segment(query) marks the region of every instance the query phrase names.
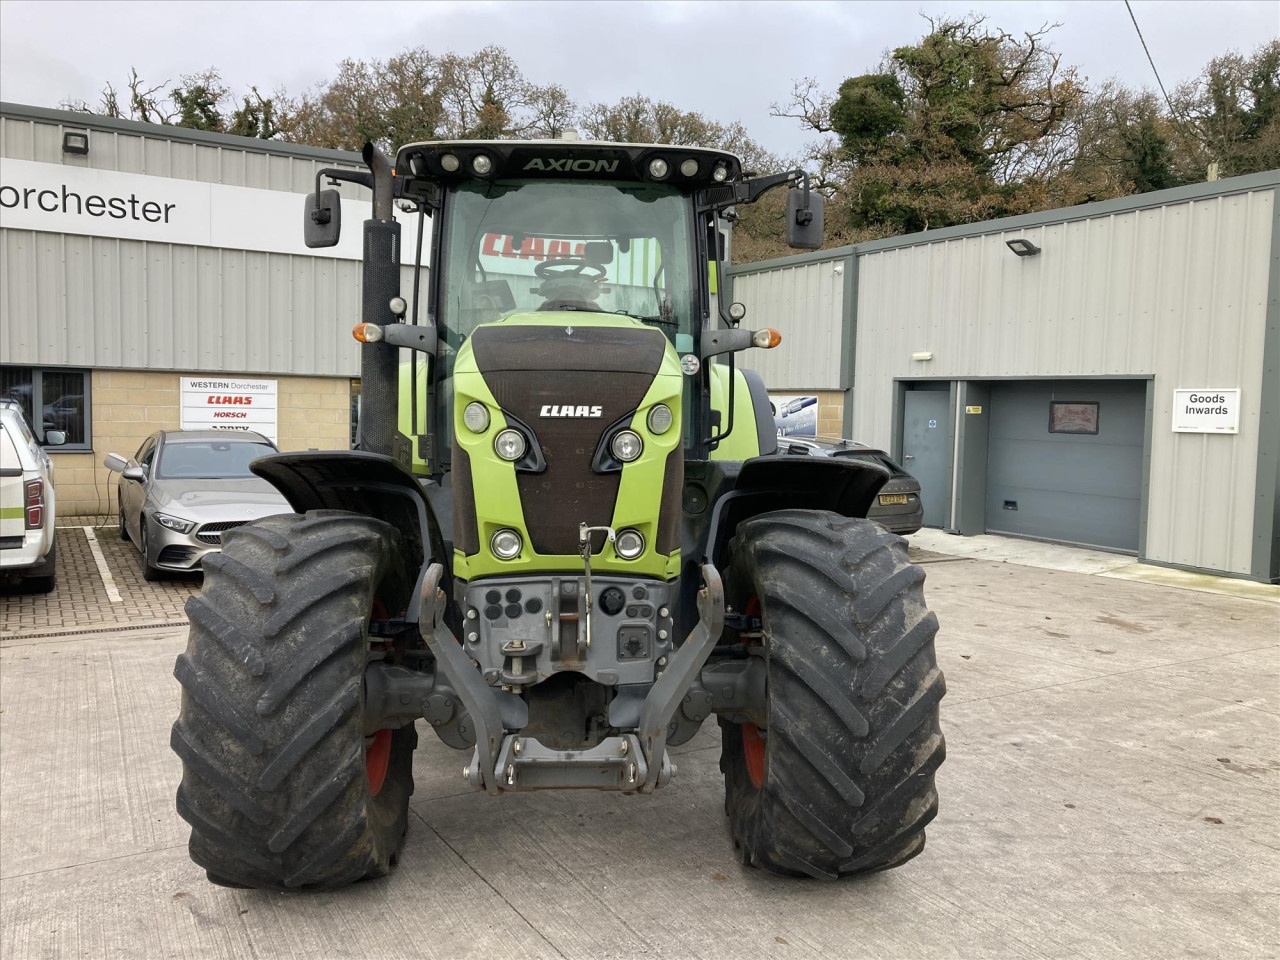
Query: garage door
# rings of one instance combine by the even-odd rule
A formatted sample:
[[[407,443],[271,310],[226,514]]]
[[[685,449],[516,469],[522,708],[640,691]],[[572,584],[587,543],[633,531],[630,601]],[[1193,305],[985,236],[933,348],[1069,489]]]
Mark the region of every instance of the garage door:
[[[1035,381],[992,384],[986,517],[988,531],[1132,552],[1138,549],[1146,393],[1146,381],[1106,380],[1102,381]]]

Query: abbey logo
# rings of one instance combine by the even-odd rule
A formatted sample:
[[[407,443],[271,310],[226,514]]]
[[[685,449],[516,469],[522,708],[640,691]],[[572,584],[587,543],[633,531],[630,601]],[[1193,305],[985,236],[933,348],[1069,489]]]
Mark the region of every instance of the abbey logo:
[[[591,406],[583,405],[542,405],[539,417],[546,418],[566,417],[587,418],[602,418],[602,406],[596,405]]]
[[[558,159],[550,158],[533,158],[522,168],[526,171],[591,173],[601,172],[612,173],[617,171],[619,164],[619,160],[600,160],[562,158]]]

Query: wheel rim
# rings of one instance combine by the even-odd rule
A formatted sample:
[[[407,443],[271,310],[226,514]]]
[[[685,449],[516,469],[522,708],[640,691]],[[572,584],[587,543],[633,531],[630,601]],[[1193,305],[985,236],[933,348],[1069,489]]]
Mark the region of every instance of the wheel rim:
[[[759,789],[763,786],[765,771],[765,741],[756,725],[750,722],[741,724],[741,734],[744,759],[749,780],[755,789]],[[758,616],[762,610],[758,595],[753,595],[748,599],[743,612],[748,616]]]
[[[756,725],[749,723],[743,723],[741,727],[743,751],[748,777],[753,787],[759,789],[763,786],[765,769],[765,742]]]
[[[366,773],[369,784],[371,796],[377,797],[385,782],[390,760],[392,737],[392,730],[384,729],[376,732],[371,743],[366,749]]]
[[[382,729],[376,732],[366,749],[366,775],[372,797],[378,796],[384,784],[389,767],[392,738],[392,730]],[[387,613],[385,605],[380,598],[375,598],[371,604],[370,621],[386,619]]]

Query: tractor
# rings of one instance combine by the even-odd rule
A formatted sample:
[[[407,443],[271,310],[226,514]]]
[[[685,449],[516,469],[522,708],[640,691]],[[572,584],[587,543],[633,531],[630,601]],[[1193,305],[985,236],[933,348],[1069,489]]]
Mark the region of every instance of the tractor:
[[[170,744],[184,763],[176,810],[191,826],[189,854],[214,883],[251,889],[329,889],[389,873],[405,844],[419,722],[459,753],[459,784],[490,794],[580,788],[646,795],[680,780],[671,752],[714,714],[720,726],[727,826],[740,862],[779,874],[829,879],[899,866],[920,852],[938,801],[933,777],[945,754],[938,716],[945,685],[933,650],[938,621],[923,603],[923,570],[908,561],[905,541],[865,517],[888,473],[860,460],[782,454],[763,380],[734,362],[737,352],[776,346],[777,331],[742,327],[746,309],[720,296],[734,208],[785,185],[787,241],[799,249],[822,245],[822,199],[801,170],[756,177],[729,152],[705,148],[561,140],[413,142],[391,158],[366,144],[363,169],[322,169],[302,211],[306,244],[322,249],[340,241],[342,180],[372,190],[372,217],[363,223],[360,410],[355,450],[284,453],[255,461],[251,469],[279,489],[295,511],[231,530],[205,563],[202,592],[188,601],[189,641],[174,670],[183,692]],[[412,249],[403,251],[396,207],[417,227]]]

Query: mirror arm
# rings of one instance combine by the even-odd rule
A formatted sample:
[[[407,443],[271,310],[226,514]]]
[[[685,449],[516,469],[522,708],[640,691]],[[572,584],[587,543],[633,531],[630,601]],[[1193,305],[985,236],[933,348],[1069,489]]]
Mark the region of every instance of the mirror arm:
[[[316,223],[328,223],[328,213],[320,207],[320,197],[322,189],[321,179],[328,178],[332,184],[336,185],[338,181],[352,182],[372,190],[374,183],[373,175],[367,172],[347,170],[338,168],[324,168],[316,172],[316,187],[314,193],[316,199],[315,208],[312,213],[312,220]]]
[[[794,183],[798,180],[802,180],[804,185],[806,206],[808,202],[809,179],[806,172],[797,168],[783,173],[753,178],[702,190],[697,195],[697,202],[700,210],[718,210],[739,203],[753,203],[766,192],[778,186]]]
[[[810,208],[810,184],[807,172],[801,172],[803,183],[803,206],[796,214],[796,222],[801,225],[807,225],[813,221],[813,214]]]

